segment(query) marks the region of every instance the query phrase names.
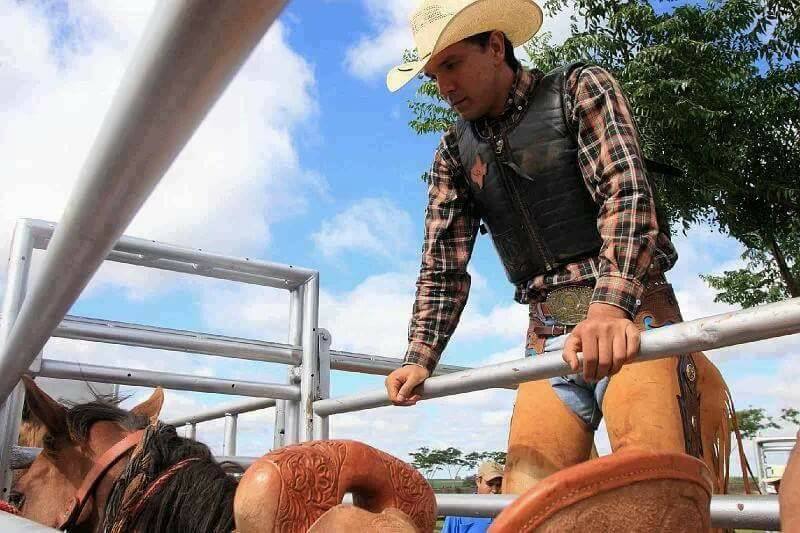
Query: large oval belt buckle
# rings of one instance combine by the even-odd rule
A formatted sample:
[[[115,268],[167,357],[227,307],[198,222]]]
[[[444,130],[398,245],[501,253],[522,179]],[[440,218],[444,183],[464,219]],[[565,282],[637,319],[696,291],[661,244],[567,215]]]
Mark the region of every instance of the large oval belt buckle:
[[[586,286],[574,286],[555,289],[549,292],[546,298],[545,302],[552,317],[561,325],[576,325],[586,318],[593,293],[593,288]]]

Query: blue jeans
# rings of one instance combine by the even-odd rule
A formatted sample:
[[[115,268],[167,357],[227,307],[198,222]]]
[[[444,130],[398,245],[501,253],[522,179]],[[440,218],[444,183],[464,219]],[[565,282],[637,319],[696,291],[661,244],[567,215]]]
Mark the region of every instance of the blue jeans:
[[[602,418],[602,403],[609,381],[608,376],[595,383],[586,382],[580,373],[571,375],[556,377],[549,380],[553,389],[559,398],[592,430],[596,430]],[[543,354],[538,354],[532,349],[526,349],[526,356],[553,356],[552,352],[562,351],[568,335],[562,335],[545,339]],[[653,329],[653,318],[648,316],[643,319],[645,330]],[[673,322],[666,322],[663,326],[669,326]]]
[[[608,376],[595,383],[586,382],[580,373],[571,375],[550,378],[550,383],[557,396],[592,430],[596,430],[602,418],[602,406],[603,398],[609,382]],[[554,337],[546,338],[543,354],[538,354],[532,349],[526,350],[526,356],[553,357],[553,352],[562,351],[568,334]]]

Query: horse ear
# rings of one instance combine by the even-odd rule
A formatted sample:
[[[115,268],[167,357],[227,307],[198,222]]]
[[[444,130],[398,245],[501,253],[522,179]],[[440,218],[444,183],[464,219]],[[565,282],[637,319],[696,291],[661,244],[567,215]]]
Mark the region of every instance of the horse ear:
[[[149,419],[151,424],[157,422],[164,400],[164,395],[162,387],[158,387],[149,398],[132,409],[131,412],[135,414],[145,416]]]
[[[67,425],[67,410],[65,407],[54,400],[37,386],[33,379],[27,376],[21,376],[26,390],[26,398],[31,414],[45,426],[50,434],[55,436],[68,434]]]

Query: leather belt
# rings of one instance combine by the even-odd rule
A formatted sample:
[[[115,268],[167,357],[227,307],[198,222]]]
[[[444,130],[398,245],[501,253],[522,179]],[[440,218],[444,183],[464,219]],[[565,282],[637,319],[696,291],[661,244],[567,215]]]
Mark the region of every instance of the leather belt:
[[[561,325],[541,326],[537,325],[532,327],[532,332],[538,336],[559,336],[567,334],[571,332],[575,327],[575,325]]]

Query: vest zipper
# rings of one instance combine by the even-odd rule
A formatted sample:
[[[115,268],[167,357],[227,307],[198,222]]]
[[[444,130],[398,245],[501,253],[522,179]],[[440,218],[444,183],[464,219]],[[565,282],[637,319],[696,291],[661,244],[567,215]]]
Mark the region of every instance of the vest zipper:
[[[503,167],[505,159],[505,142],[503,138],[494,139],[495,148],[495,152],[498,157],[498,168],[502,179],[513,200],[517,204],[517,208],[522,218],[523,226],[531,241],[539,252],[544,261],[547,272],[553,269],[550,260],[549,253],[544,245],[539,238],[536,230],[538,229],[536,223],[529,218],[524,206],[516,189],[513,184],[509,179]]]

